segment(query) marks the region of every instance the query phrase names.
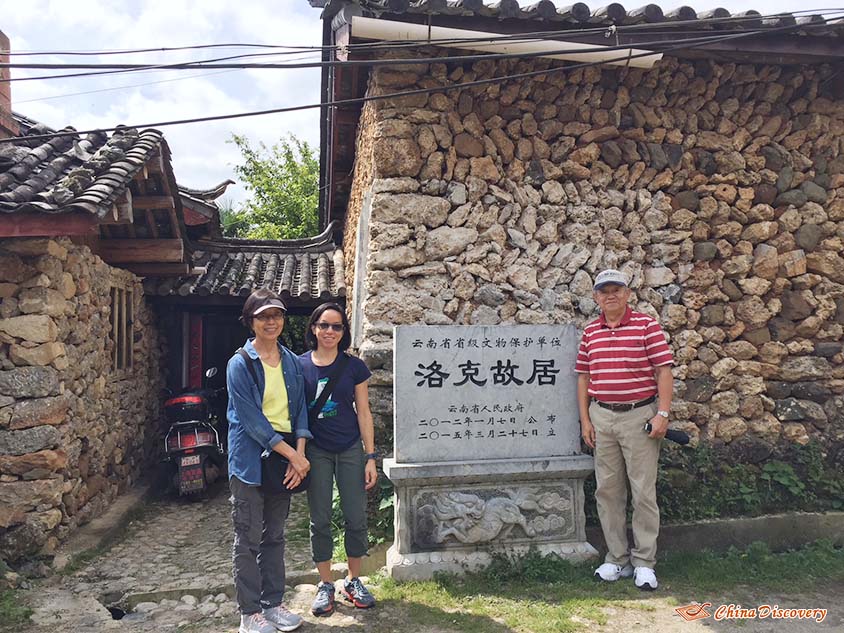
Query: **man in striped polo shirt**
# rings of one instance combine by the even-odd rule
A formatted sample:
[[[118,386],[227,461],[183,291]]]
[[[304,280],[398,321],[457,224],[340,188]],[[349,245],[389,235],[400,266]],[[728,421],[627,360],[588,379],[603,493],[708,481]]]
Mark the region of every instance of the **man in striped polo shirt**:
[[[584,328],[575,368],[578,375],[578,400],[583,440],[595,450],[596,494],[598,514],[608,549],[605,562],[595,570],[596,577],[607,582],[633,576],[636,587],[646,590],[655,590],[658,584],[654,571],[659,523],[659,511],[656,498],[657,464],[661,439],[666,434],[673,387],[672,354],[660,325],[648,315],[634,311],[627,305],[631,293],[626,277],[618,270],[605,270],[595,278],[593,297],[601,309],[601,316]],[[628,479],[632,493],[634,548],[630,550],[626,529],[627,483]],[[650,434],[643,430],[646,422],[652,424]]]

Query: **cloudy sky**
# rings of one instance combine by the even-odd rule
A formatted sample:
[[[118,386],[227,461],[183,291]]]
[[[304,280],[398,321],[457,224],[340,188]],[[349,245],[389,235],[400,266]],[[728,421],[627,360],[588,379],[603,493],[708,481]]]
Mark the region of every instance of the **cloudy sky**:
[[[297,46],[319,46],[322,40],[319,13],[304,0],[29,0],[15,4],[14,11],[2,12],[0,27],[10,38],[12,51],[94,51],[230,43],[246,43]],[[15,82],[11,85],[14,110],[54,127],[72,125],[78,129],[145,123],[284,107],[319,102],[319,70],[263,70],[249,69],[228,71],[144,71],[107,76]],[[319,110],[306,111],[163,128],[172,152],[176,174],[180,184],[203,189],[234,176],[233,167],[239,161],[239,153],[229,141],[233,132],[270,145],[289,132],[317,146],[319,141]],[[13,61],[67,62],[73,59],[89,62],[175,63],[253,51],[221,49],[82,58],[54,57],[13,57]],[[808,4],[790,0],[769,0],[747,4],[733,0],[687,0],[698,12],[721,5],[733,12],[754,8],[763,13],[841,6],[841,0],[811,0]],[[64,71],[12,71],[14,78]],[[244,197],[243,187],[235,186],[226,194],[235,201]],[[682,3],[660,3],[666,10]],[[629,10],[646,2],[624,4]],[[555,0],[558,5],[571,4],[570,0]],[[262,61],[286,61],[282,58],[267,58]],[[589,2],[592,8],[605,5]]]

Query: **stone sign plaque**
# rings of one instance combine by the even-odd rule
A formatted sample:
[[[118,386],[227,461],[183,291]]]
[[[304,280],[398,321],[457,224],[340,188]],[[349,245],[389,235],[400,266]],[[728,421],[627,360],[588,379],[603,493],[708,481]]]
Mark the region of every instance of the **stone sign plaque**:
[[[394,342],[394,458],[396,463],[469,461],[487,459],[570,456],[580,454],[580,439],[574,367],[579,339],[578,329],[570,325],[461,326],[396,326]]]

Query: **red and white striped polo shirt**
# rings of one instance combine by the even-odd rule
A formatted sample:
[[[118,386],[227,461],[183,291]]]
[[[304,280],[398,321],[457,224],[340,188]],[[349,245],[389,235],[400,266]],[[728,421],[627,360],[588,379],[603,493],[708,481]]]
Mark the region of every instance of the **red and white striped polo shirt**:
[[[654,374],[654,367],[673,364],[673,357],[664,333],[657,321],[645,314],[634,311],[628,306],[619,324],[613,328],[608,325],[603,314],[597,319],[586,326],[582,337],[575,368],[576,373],[588,373],[590,378],[588,392],[591,397],[603,402],[637,402],[657,394],[657,385]]]

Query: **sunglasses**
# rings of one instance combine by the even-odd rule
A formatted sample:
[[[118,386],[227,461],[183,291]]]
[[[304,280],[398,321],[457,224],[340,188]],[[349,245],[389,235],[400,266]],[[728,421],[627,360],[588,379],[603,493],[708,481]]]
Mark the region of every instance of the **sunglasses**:
[[[326,330],[330,329],[335,332],[341,332],[345,329],[343,324],[339,324],[322,322],[319,322],[315,324],[318,329],[322,331],[326,331]]]

